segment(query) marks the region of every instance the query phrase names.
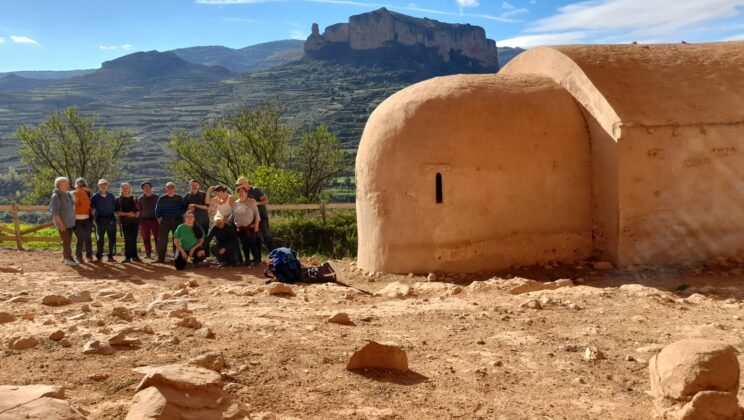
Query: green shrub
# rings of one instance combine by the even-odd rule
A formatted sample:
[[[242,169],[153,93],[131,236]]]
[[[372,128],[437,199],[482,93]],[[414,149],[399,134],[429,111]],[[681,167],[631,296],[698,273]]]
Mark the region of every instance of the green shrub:
[[[336,259],[356,256],[357,248],[357,229],[355,212],[351,211],[337,212],[328,218],[325,224],[319,216],[289,216],[271,219],[271,228],[275,246],[285,246],[294,249],[302,256],[317,255]]]

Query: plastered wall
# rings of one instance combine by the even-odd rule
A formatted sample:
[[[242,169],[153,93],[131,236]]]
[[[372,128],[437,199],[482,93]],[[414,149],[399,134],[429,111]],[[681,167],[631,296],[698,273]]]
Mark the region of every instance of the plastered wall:
[[[533,76],[471,75],[437,78],[417,84],[393,95],[376,109],[367,123],[357,157],[357,211],[359,235],[358,265],[365,270],[403,273],[436,271],[451,272],[481,271],[549,261],[571,261],[591,255],[592,250],[590,141],[583,115],[570,94],[548,78]],[[442,178],[442,203],[436,203],[435,179],[438,172]]]

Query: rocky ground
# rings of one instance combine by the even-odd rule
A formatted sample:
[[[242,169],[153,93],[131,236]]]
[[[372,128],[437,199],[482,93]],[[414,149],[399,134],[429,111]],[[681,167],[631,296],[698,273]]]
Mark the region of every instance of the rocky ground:
[[[744,269],[723,260],[708,265],[626,270],[595,270],[590,263],[568,266],[549,265],[481,275],[441,276],[433,282],[425,276],[369,276],[356,271],[352,262],[340,262],[348,283],[380,295],[372,296],[334,284],[291,285],[291,294],[271,295],[259,269],[204,267],[179,274],[171,267],[151,264],[88,264],[70,268],[60,264],[58,252],[3,250],[0,259],[0,385],[44,384],[62,386],[68,403],[91,419],[124,419],[143,374],[133,369],[186,362],[209,351],[222,352],[227,366],[220,370],[224,388],[256,418],[327,418],[388,419],[408,418],[559,419],[647,419],[652,406],[647,361],[664,345],[689,336],[721,340],[741,351],[744,332]],[[345,370],[351,355],[370,340],[396,344],[407,353],[409,372]],[[326,321],[337,312],[347,313],[353,325],[342,325]]]

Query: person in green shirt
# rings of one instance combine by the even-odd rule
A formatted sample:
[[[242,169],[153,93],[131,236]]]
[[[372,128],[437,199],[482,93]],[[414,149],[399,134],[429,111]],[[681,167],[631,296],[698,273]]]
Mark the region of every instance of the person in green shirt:
[[[201,227],[195,223],[195,216],[193,211],[189,210],[184,215],[184,222],[176,228],[173,238],[174,243],[176,247],[175,266],[177,270],[183,270],[186,266],[191,260],[196,268],[206,258],[206,254],[202,247],[205,240],[205,235]]]

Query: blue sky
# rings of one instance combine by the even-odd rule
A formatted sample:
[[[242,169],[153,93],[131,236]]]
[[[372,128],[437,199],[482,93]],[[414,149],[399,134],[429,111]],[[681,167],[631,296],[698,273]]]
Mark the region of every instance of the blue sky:
[[[726,40],[744,40],[744,0],[592,0],[588,1],[508,0],[388,0],[188,0],[0,0],[0,72],[24,70],[62,70],[100,67],[100,63],[134,51],[163,50],[200,45],[221,45],[237,48],[268,41],[292,38],[304,39],[309,33],[311,24],[316,21],[323,28],[334,23],[347,21],[348,17],[384,6],[401,13],[455,23],[469,23],[484,27],[488,37],[497,40],[498,45],[529,47],[539,45],[575,43],[674,42],[696,42]]]

